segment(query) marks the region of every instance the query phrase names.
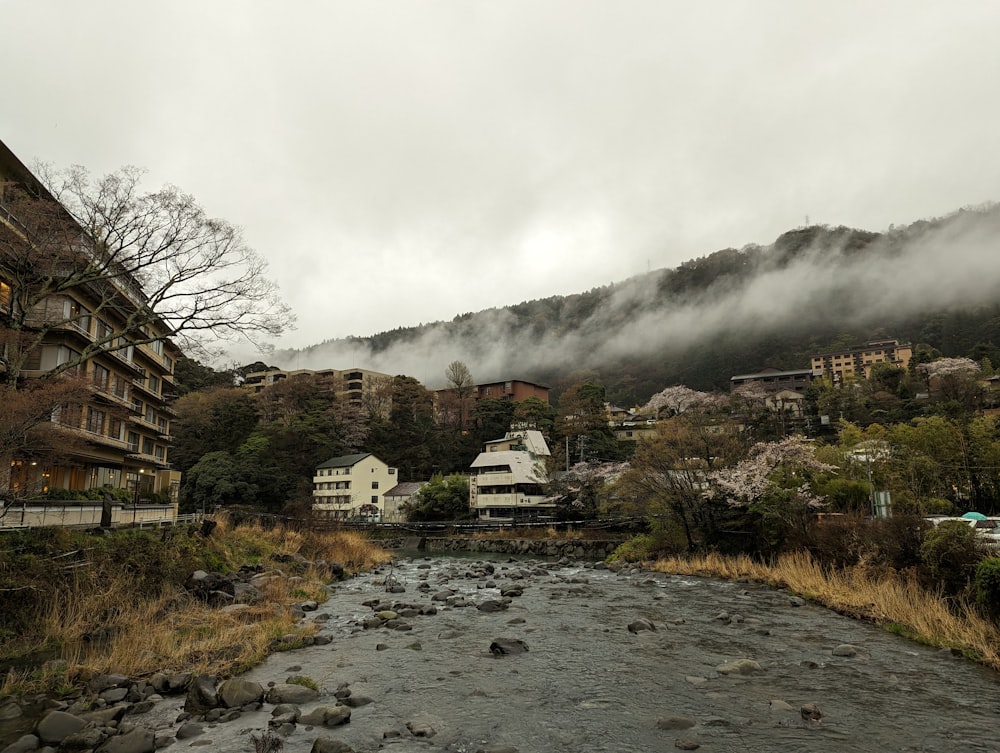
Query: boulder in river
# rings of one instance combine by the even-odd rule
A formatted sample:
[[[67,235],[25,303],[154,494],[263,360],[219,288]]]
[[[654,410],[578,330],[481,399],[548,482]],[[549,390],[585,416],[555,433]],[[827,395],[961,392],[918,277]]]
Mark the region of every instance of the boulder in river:
[[[523,640],[510,638],[497,638],[490,644],[490,652],[495,655],[512,655],[524,653],[528,651],[528,646]]]

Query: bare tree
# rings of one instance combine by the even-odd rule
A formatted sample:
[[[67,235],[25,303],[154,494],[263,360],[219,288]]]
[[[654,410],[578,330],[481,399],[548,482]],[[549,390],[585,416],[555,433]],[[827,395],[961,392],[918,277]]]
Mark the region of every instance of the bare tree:
[[[54,374],[75,368],[100,352],[115,352],[169,337],[187,351],[204,352],[213,340],[244,338],[260,346],[262,337],[277,335],[294,322],[287,308],[279,299],[275,286],[265,275],[267,263],[244,242],[239,229],[222,220],[210,218],[192,197],[171,186],[150,193],[140,189],[141,170],[126,167],[93,183],[82,167],[61,171],[39,168],[48,190],[11,183],[0,184],[0,280],[3,284],[0,312],[0,347],[4,351],[5,382],[15,384],[31,353],[57,329],[88,323],[93,316],[102,323],[87,348],[60,363]]]
[[[448,365],[445,372],[448,388],[454,397],[456,412],[457,425],[460,430],[464,429],[468,420],[470,400],[475,383],[468,367],[463,361],[455,360]]]

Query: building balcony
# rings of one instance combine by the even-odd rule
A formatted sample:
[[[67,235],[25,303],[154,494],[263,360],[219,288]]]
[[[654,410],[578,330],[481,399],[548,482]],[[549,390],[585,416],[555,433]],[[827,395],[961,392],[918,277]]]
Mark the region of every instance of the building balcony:
[[[509,494],[477,494],[472,506],[478,509],[501,507],[536,507],[555,508],[555,502],[546,502],[547,498],[541,495],[527,495],[516,493]]]
[[[473,477],[477,486],[481,489],[492,486],[510,486],[515,483],[513,473],[509,472],[485,472],[477,474]]]

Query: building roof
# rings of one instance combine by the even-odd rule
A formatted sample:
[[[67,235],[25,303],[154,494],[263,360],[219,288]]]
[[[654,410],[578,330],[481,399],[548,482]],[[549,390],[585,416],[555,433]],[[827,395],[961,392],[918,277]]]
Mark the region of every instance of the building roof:
[[[401,482],[384,493],[386,497],[394,496],[402,496],[409,497],[417,493],[426,482]]]
[[[752,379],[775,378],[786,376],[790,377],[801,376],[813,376],[812,369],[789,370],[783,371],[768,369],[763,371],[754,373],[738,375],[731,377],[731,381],[738,380]]]
[[[544,481],[543,472],[538,464],[534,461],[529,453],[522,451],[497,451],[480,453],[470,466],[474,469],[487,467],[500,466],[509,467],[514,479],[514,484],[525,483],[540,483]]]
[[[332,458],[317,466],[317,468],[325,468],[350,467],[355,465],[362,460],[372,455],[372,453],[360,453],[356,454],[336,457]]]

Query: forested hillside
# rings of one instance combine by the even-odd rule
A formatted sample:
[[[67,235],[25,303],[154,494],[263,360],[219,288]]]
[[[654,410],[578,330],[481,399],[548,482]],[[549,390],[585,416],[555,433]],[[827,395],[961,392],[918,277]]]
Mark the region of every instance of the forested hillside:
[[[931,346],[946,356],[968,356],[1000,364],[1000,255],[1000,208],[990,204],[879,233],[843,227],[814,226],[789,230],[769,245],[720,250],[671,269],[663,269],[575,295],[553,297],[457,316],[451,321],[397,329],[364,338],[332,340],[298,351],[279,351],[270,359],[278,365],[317,368],[340,368],[348,362],[389,373],[414,375],[431,388],[442,386],[444,366],[456,358],[466,362],[477,382],[514,377],[548,384],[557,388],[582,375],[604,382],[611,400],[624,404],[641,402],[666,385],[679,383],[703,390],[727,388],[730,376],[769,367],[808,368],[810,354],[888,336]]]

